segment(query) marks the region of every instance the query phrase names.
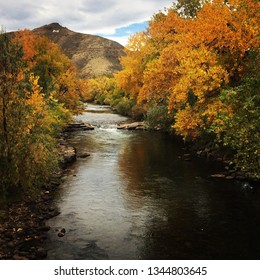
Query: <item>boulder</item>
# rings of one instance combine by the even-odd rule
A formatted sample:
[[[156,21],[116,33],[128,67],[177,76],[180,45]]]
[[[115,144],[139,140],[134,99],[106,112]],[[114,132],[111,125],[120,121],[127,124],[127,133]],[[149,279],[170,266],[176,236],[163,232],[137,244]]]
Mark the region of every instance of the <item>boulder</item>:
[[[145,125],[144,122],[135,122],[131,123],[121,124],[117,126],[117,129],[135,130],[143,130],[145,129]]]
[[[76,161],[76,149],[74,147],[68,146],[61,146],[61,156],[62,154],[61,164],[65,166],[72,163]]]
[[[61,238],[65,236],[65,233],[61,232],[60,232],[56,235]]]
[[[79,154],[76,156],[79,158],[85,158],[90,156],[91,155],[87,152],[83,152]]]
[[[94,130],[94,126],[92,126],[92,125],[88,123],[78,122],[72,122],[74,123],[69,123],[64,130],[64,132],[70,132],[81,131],[90,130]]]

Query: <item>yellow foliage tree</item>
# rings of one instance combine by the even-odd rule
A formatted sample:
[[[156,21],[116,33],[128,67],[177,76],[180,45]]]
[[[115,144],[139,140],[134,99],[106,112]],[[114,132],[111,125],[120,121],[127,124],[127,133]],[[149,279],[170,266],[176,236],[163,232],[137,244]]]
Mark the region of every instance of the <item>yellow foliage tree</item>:
[[[144,58],[147,52],[146,46],[146,42],[147,38],[145,32],[139,32],[134,35],[130,38],[128,43],[125,49],[126,56],[121,57],[121,63],[124,69],[115,75],[118,87],[126,92],[130,94],[134,97],[138,96],[139,92],[143,85],[143,72],[145,67],[145,63]]]
[[[147,103],[151,107],[160,104],[167,104],[169,113],[175,116],[173,120],[173,128],[186,139],[200,136],[202,131],[210,130],[210,127],[220,120],[216,116],[224,110],[218,97],[221,91],[227,87],[239,84],[248,67],[247,56],[250,51],[259,49],[259,18],[260,5],[259,1],[251,0],[232,0],[228,1],[218,0],[204,1],[202,6],[191,7],[187,1],[179,1],[178,9],[172,8],[157,14],[153,17],[146,32],[135,36],[130,40],[126,57],[122,58],[123,70],[116,77],[119,87],[133,96],[142,104]],[[194,8],[192,15],[179,14],[181,7],[187,4],[187,9]],[[231,114],[231,110],[227,110],[227,114]],[[199,3],[194,0],[195,5]]]
[[[29,54],[25,60],[25,52],[22,46],[15,40],[11,40],[8,34],[4,33],[0,35],[0,155],[1,159],[0,164],[0,184],[4,190],[10,190],[16,187],[29,187],[42,185],[57,166],[58,154],[56,151],[56,136],[64,122],[64,118],[67,112],[57,101],[48,99],[44,93],[42,88],[39,84],[39,77],[30,71],[31,61],[27,62]]]
[[[50,96],[58,100],[59,103],[63,104],[65,108],[73,112],[78,112],[80,105],[80,98],[82,94],[83,86],[83,82],[78,77],[76,68],[72,64],[69,58],[62,53],[58,45],[49,41],[46,37],[36,36],[32,31],[26,30],[15,33],[14,41],[21,45],[23,48],[23,58],[27,63],[29,69],[39,76],[39,83],[42,87],[47,98]]]

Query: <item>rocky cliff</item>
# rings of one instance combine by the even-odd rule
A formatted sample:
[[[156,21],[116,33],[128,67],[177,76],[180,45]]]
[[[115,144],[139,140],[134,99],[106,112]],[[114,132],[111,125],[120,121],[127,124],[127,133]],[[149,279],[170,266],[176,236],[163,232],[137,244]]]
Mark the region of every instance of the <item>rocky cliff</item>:
[[[121,67],[119,59],[120,56],[124,55],[123,46],[116,42],[99,36],[79,33],[72,31],[65,27],[63,27],[57,23],[53,23],[34,29],[33,32],[38,35],[43,35],[47,37],[52,41],[58,44],[62,50],[74,63],[78,67],[80,76],[83,78],[90,77],[95,77],[110,74],[121,70]]]

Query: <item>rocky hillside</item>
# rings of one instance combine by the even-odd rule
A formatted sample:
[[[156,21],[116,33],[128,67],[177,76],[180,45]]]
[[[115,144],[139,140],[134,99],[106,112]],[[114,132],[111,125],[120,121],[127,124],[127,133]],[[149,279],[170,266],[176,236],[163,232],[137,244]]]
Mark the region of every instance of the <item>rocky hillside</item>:
[[[121,70],[121,66],[119,60],[120,56],[124,55],[123,46],[116,42],[98,36],[86,34],[77,33],[66,28],[57,23],[54,23],[42,26],[33,30],[34,33],[38,35],[43,35],[47,37],[52,41],[58,44],[66,55],[71,58],[75,65],[78,67],[80,75],[82,78],[106,75]]]

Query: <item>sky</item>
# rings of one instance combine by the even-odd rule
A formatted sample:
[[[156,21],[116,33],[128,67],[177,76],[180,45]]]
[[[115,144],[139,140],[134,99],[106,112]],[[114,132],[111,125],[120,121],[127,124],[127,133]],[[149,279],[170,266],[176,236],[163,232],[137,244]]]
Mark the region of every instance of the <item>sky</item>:
[[[147,21],[156,13],[172,6],[173,0],[83,0],[64,0],[60,1],[48,0],[42,0],[38,1],[32,0],[0,0],[0,24],[7,32],[25,29],[33,29],[50,23],[57,22],[63,26],[73,31],[88,34],[99,35],[116,41],[125,45],[129,36],[139,31],[143,31],[148,25]]]

